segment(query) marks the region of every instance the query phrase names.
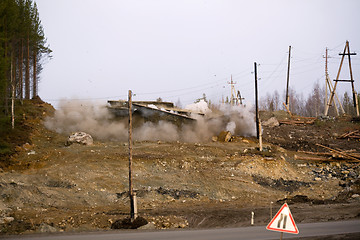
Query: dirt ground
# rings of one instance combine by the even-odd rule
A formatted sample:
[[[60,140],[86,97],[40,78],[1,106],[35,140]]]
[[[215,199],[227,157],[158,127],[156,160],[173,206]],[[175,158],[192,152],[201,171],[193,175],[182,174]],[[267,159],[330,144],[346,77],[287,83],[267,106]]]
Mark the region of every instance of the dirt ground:
[[[318,120],[312,125],[282,125],[275,127],[264,127],[264,152],[259,152],[256,138],[235,137],[232,142],[219,142],[193,143],[152,141],[148,142],[134,142],[133,151],[133,180],[137,195],[139,214],[150,222],[147,226],[154,229],[171,228],[202,228],[250,226],[251,211],[255,213],[255,225],[266,225],[284,202],[288,203],[296,223],[306,222],[331,221],[360,218],[360,171],[358,162],[337,161],[333,162],[315,162],[293,159],[298,150],[311,151],[325,151],[314,144],[318,143],[345,150],[360,151],[360,141],[353,139],[337,139],[341,134],[354,129],[360,129],[360,124],[344,119],[338,120]],[[29,143],[18,146],[16,154],[11,157],[11,164],[0,170],[0,234],[16,234],[48,232],[100,230],[109,229],[116,220],[127,217],[129,212],[128,183],[128,144],[124,142],[113,142],[95,141],[92,146],[76,145],[64,146],[67,136],[58,134],[45,128],[41,118],[31,120],[32,131]],[[270,116],[263,114],[264,120]]]

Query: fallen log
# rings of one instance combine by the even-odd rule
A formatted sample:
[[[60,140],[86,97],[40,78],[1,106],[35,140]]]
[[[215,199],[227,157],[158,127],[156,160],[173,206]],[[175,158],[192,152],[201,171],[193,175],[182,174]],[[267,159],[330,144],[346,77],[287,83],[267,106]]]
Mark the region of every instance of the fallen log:
[[[297,151],[298,153],[302,153],[311,155],[326,156],[334,158],[343,158],[343,156],[342,155],[338,153],[324,152],[315,152],[301,151]],[[352,156],[355,157],[356,159],[356,156]]]
[[[339,154],[343,156],[348,159],[350,159],[355,161],[360,162],[360,159],[353,157],[350,155],[346,153],[341,150],[331,149],[333,148],[327,147],[325,146],[320,144],[316,144],[316,145],[329,150]]]
[[[316,152],[302,151],[298,151],[296,152],[301,153],[313,155],[322,155],[329,156],[333,156],[333,155],[332,153],[322,152]]]
[[[310,157],[300,156],[294,155],[294,159],[297,160],[313,161],[335,161],[337,160],[331,158],[317,157],[319,158],[314,157]]]
[[[334,148],[337,150],[343,153],[345,153],[345,154],[355,158],[358,158],[360,161],[360,154],[355,152],[350,152],[344,151],[338,148]]]
[[[339,138],[343,139],[346,138],[351,138],[360,139],[360,131],[358,130],[354,130],[356,131],[352,131],[342,134]]]
[[[303,120],[305,121],[297,120],[283,120],[279,121],[280,124],[295,125],[308,124],[312,124],[316,121],[314,120]]]

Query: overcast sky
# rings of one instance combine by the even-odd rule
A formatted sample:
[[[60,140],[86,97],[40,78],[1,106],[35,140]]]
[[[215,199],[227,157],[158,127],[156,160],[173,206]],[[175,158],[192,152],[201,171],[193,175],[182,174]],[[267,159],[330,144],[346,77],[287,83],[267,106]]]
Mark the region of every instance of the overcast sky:
[[[204,93],[215,103],[230,94],[230,87],[227,83],[232,75],[237,87],[248,103],[254,102],[254,62],[259,63],[258,71],[260,96],[277,89],[282,96],[286,83],[288,48],[292,46],[291,57],[290,86],[307,96],[316,82],[324,84],[325,48],[329,48],[329,54],[333,57],[329,61],[330,78],[335,80],[340,61],[338,53],[343,51],[347,39],[350,43],[350,51],[360,53],[360,0],[175,0],[36,0],[47,40],[53,52],[53,59],[44,65],[39,90],[39,97],[56,105],[60,98],[97,99],[105,102],[109,99],[126,99],[129,88],[136,94],[134,100],[154,100],[161,96],[163,100],[176,102],[180,99],[183,105],[191,103]],[[360,55],[351,57],[356,90],[360,92]],[[351,90],[350,83],[339,83],[339,91]],[[348,68],[346,64],[341,74],[343,78],[349,78]]]

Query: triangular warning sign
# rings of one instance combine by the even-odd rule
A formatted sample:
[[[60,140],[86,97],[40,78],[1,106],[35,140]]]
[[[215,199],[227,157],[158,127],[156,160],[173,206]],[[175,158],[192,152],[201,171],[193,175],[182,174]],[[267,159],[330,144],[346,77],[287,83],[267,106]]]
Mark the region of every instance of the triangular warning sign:
[[[299,232],[291,213],[287,203],[284,203],[273,219],[270,222],[265,229],[269,230],[283,232],[295,234],[298,234]]]

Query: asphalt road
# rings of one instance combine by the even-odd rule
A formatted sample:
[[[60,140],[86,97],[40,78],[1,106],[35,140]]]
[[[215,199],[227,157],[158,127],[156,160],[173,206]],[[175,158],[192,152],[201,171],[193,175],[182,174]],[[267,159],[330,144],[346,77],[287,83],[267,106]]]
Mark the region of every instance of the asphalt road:
[[[11,236],[3,238],[5,239],[23,239],[32,240],[36,239],[43,240],[93,240],[97,239],[106,240],[141,240],[145,239],[168,240],[237,240],[241,239],[252,240],[280,239],[280,233],[266,230],[264,226],[255,226],[253,227],[233,228],[198,230],[174,230],[152,231],[113,231],[103,232],[68,234],[70,233],[47,235],[35,235]],[[360,220],[353,220],[351,221],[312,223],[298,224],[299,234],[297,235],[284,233],[283,238],[305,237],[320,236],[360,232]]]

